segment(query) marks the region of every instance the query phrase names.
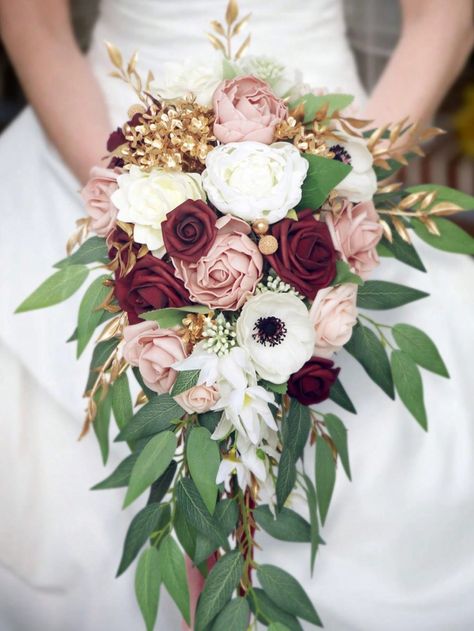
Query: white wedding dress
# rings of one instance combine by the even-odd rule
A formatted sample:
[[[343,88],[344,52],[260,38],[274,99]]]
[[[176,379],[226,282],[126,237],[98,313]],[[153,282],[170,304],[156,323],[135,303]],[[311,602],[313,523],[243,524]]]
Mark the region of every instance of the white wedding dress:
[[[119,579],[113,580],[128,524],[137,507],[121,512],[122,490],[95,492],[87,490],[112,469],[125,454],[114,444],[107,469],[103,469],[93,435],[77,444],[84,403],[81,398],[88,358],[76,363],[72,346],[64,343],[75,327],[77,298],[47,311],[13,316],[13,310],[51,271],[51,265],[60,257],[75,220],[83,214],[76,182],[45,137],[31,109],[27,108],[0,138],[2,224],[0,254],[2,278],[0,334],[0,401],[2,412],[0,424],[0,631],[127,631],[143,629],[133,592],[133,569]],[[350,484],[340,470],[334,498],[323,536],[328,544],[320,549],[313,579],[309,576],[309,548],[304,544],[284,544],[261,535],[264,551],[258,558],[286,567],[306,587],[329,631],[466,631],[474,626],[474,434],[472,412],[473,359],[470,344],[474,298],[467,288],[473,265],[467,258],[429,250],[421,245],[420,250],[430,272],[428,276],[385,258],[380,276],[430,291],[432,297],[391,313],[376,315],[381,321],[402,321],[423,327],[436,340],[451,373],[451,382],[424,372],[430,431],[426,435],[398,402],[392,404],[347,355],[341,352],[342,379],[358,410],[358,417],[341,413],[349,429],[353,480]],[[106,75],[111,70],[102,41],[113,41],[127,57],[138,48],[142,72],[151,67],[158,77],[165,62],[212,53],[204,34],[211,19],[222,17],[226,0],[106,0],[102,4],[89,58],[104,89],[114,126],[123,121],[134,96],[127,87]],[[342,3],[335,0],[241,0],[241,11],[252,10],[252,53],[278,56],[288,65],[302,69],[306,82],[331,89],[341,88],[364,98],[345,36]],[[178,631],[181,623],[176,610],[162,589],[158,626],[159,631]]]

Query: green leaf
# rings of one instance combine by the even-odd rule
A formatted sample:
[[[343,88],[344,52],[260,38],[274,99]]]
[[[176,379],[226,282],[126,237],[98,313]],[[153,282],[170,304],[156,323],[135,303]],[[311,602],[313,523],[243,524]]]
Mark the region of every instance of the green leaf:
[[[150,492],[147,504],[155,503],[159,503],[163,499],[167,492],[170,486],[175,474],[177,468],[177,464],[175,460],[172,460],[166,470],[158,479],[154,481],[150,488]]]
[[[159,565],[159,553],[154,547],[150,547],[142,553],[136,568],[135,581],[135,590],[136,596],[146,627],[147,631],[153,631],[157,616],[161,581],[161,577]]]
[[[104,310],[101,310],[101,317],[99,322],[97,326],[101,326],[100,325],[117,316],[117,314],[116,313],[112,313]],[[70,337],[66,340],[66,343],[71,343],[69,342],[77,341],[78,337],[78,328],[77,325],[74,331]]]
[[[303,453],[308,437],[311,426],[310,411],[308,407],[301,404],[295,399],[291,399],[289,410],[282,423],[282,432],[284,448],[290,451],[295,462],[300,458]]]
[[[310,533],[311,549],[310,562],[311,576],[313,573],[315,560],[320,541],[319,530],[319,524],[317,510],[317,499],[315,487],[309,477],[304,473],[305,487],[310,519]]]
[[[389,244],[388,240],[383,237],[376,247],[377,253],[380,257],[384,257],[395,258],[393,251],[389,248]]]
[[[195,556],[197,532],[186,517],[185,513],[177,502],[174,520],[173,524],[176,535],[181,545],[187,554],[193,560]]]
[[[128,486],[132,469],[139,455],[138,452],[131,454],[124,459],[109,476],[99,483],[93,486],[91,490],[101,490],[124,487],[124,486]]]
[[[322,95],[315,95],[309,92],[291,103],[291,109],[304,102],[304,123],[308,123],[313,121],[317,112],[321,110],[323,107],[327,106],[327,118],[330,118],[334,112],[342,110],[349,106],[355,98],[349,94],[338,94],[338,93]]]
[[[227,544],[227,538],[211,515],[203,501],[193,481],[189,478],[181,478],[176,485],[176,495],[178,504],[185,517],[198,532],[211,539],[224,548]]]
[[[413,288],[386,281],[366,281],[364,285],[359,288],[357,298],[357,306],[361,308],[377,310],[392,309],[420,299],[428,296],[428,293]]]
[[[285,541],[302,542],[310,542],[311,538],[311,531],[310,524],[302,517],[290,509],[283,507],[279,513],[274,517],[268,505],[262,505],[255,508],[253,514],[259,526],[274,538]]]
[[[279,512],[283,507],[296,482],[296,467],[293,453],[288,448],[284,448],[282,452],[279,464],[276,485],[277,508]]]
[[[198,415],[198,420],[199,424],[207,429],[212,434],[215,430],[222,416],[222,411],[210,411],[205,413]]]
[[[427,419],[423,396],[423,386],[421,376],[418,368],[413,360],[405,352],[396,350],[392,352],[391,361],[393,376],[397,392],[401,400],[423,429],[427,430]]]
[[[170,534],[162,542],[159,549],[160,565],[162,580],[168,592],[176,604],[188,626],[190,623],[190,601],[186,570],[184,557],[179,547]]]
[[[111,409],[111,398],[109,393],[101,400],[103,390],[99,389],[96,396],[94,397],[97,407],[97,411],[96,416],[92,424],[95,434],[99,443],[103,464],[107,463],[109,452],[109,433]]]
[[[250,619],[250,609],[247,602],[244,598],[238,597],[228,603],[217,617],[212,627],[212,631],[247,631]]]
[[[426,269],[415,248],[413,245],[408,243],[402,239],[395,229],[392,229],[392,236],[393,240],[391,244],[385,237],[379,244],[378,249],[380,255],[379,246],[383,246],[387,248],[390,255],[394,256],[396,259],[422,272],[426,272]]]
[[[347,175],[351,171],[352,167],[339,161],[310,154],[301,154],[309,163],[308,172],[303,184],[301,202],[295,207],[298,211],[306,208],[310,208],[315,210],[319,208],[331,192]]]
[[[357,412],[352,402],[339,379],[338,378],[331,388],[329,398],[338,405],[347,411],[356,414]]]
[[[474,197],[459,190],[436,184],[423,184],[410,187],[405,190],[409,193],[415,193],[423,191],[432,192],[437,190],[437,194],[432,206],[440,202],[450,202],[456,204],[465,210],[474,210]]]
[[[394,399],[394,392],[393,379],[390,364],[385,349],[381,342],[372,330],[358,323],[353,329],[352,335],[349,341],[344,348],[360,363],[371,378],[390,398]]]
[[[257,568],[257,577],[263,589],[270,599],[287,612],[293,615],[308,621],[318,626],[322,626],[318,615],[311,601],[298,581],[284,570],[272,565],[262,565]]]
[[[113,384],[111,388],[112,396],[112,408],[117,425],[121,429],[129,422],[133,415],[133,404],[131,396],[128,378],[126,372],[123,372]]]
[[[93,352],[89,369],[89,375],[85,390],[86,393],[90,391],[94,384],[97,378],[99,369],[102,367],[119,343],[119,338],[112,338],[112,339],[101,342],[95,345]]]
[[[126,535],[123,548],[122,556],[116,576],[120,576],[129,567],[153,532],[159,528],[160,522],[163,522],[163,527],[167,523],[166,519],[170,520],[170,514],[169,507],[165,507],[158,504],[150,504],[137,513],[131,522]]]
[[[237,71],[234,66],[230,60],[224,57],[222,61],[222,77],[224,80],[228,80],[232,79],[237,76]]]
[[[280,623],[271,623],[268,628],[268,631],[289,631],[288,627]]]
[[[170,394],[174,397],[188,390],[197,384],[198,378],[199,378],[200,370],[188,370],[178,372],[177,378]]]
[[[351,481],[351,474],[348,450],[347,431],[342,421],[334,414],[329,413],[324,415],[325,424],[331,438],[336,448],[347,476]]]
[[[163,328],[171,328],[181,323],[188,313],[194,313],[207,314],[210,310],[207,306],[197,305],[190,305],[185,307],[175,308],[166,308],[147,312],[140,315],[141,319],[156,321]]]
[[[239,550],[235,550],[226,554],[220,558],[210,572],[205,584],[197,605],[195,625],[195,631],[204,631],[206,628],[221,611],[231,598],[232,594],[239,583],[241,578],[243,567],[243,558]]]
[[[150,401],[156,397],[156,393],[146,386],[141,375],[140,371],[138,367],[132,367],[132,371],[134,375],[134,376],[144,393]]]
[[[109,263],[107,246],[105,238],[96,236],[92,236],[83,243],[74,253],[58,262],[53,266],[56,268],[63,268],[67,266],[76,265],[80,264],[85,265],[96,262],[103,263]]]
[[[81,301],[79,309],[77,333],[78,338],[77,343],[77,357],[79,358],[90,340],[97,326],[100,324],[104,310],[100,308],[110,291],[110,288],[104,285],[104,281],[109,280],[110,275],[102,275],[95,279],[86,291]]]
[[[281,384],[275,384],[271,382],[265,380],[261,380],[259,384],[267,390],[269,390],[278,394],[286,394],[287,390],[287,384],[286,382]]]
[[[452,221],[441,217],[429,217],[435,224],[440,234],[439,236],[431,234],[426,227],[419,219],[411,218],[411,224],[417,236],[430,245],[440,250],[448,252],[464,254],[474,255],[474,239],[466,232]]]
[[[19,313],[48,307],[59,303],[67,299],[71,296],[81,287],[88,275],[89,271],[87,267],[83,265],[73,265],[59,270],[47,279],[29,296],[17,307],[15,313]]]
[[[225,499],[218,502],[214,515],[214,518],[219,527],[220,531],[227,537],[234,529],[238,519],[239,513],[236,501],[231,499]],[[203,535],[199,533],[196,538],[196,542],[195,553],[192,558],[197,565],[207,560],[218,547],[214,541],[209,539]]]
[[[435,345],[428,335],[421,330],[413,326],[406,324],[397,324],[392,329],[392,333],[395,341],[401,350],[420,366],[441,376],[449,378],[449,373]]]
[[[261,588],[254,588],[252,593],[247,597],[252,610],[257,616],[259,620],[265,624],[272,623],[279,623],[283,624],[291,631],[303,631],[301,626],[296,617],[293,616],[282,609],[269,598]]]
[[[336,260],[336,276],[331,284],[333,286],[345,283],[352,283],[358,285],[364,285],[364,280],[360,276],[352,272],[351,271],[349,266],[346,262],[341,260]]]
[[[216,478],[220,463],[220,454],[217,442],[211,439],[211,435],[207,429],[203,427],[193,427],[186,442],[186,456],[191,476],[205,504],[211,515],[214,511],[217,497],[217,490]]]
[[[172,421],[179,419],[184,415],[184,411],[168,393],[163,395],[155,396],[135,414],[119,433],[115,440],[117,442],[134,440],[156,434],[171,428],[172,426]]]
[[[322,525],[325,522],[327,515],[335,483],[336,473],[335,463],[330,446],[322,437],[318,437],[316,444],[316,455],[315,470],[317,498]]]
[[[175,453],[177,445],[177,438],[171,431],[164,431],[150,439],[140,454],[133,468],[131,475],[130,482],[124,502],[124,509],[140,495],[158,478],[162,475],[169,465]]]

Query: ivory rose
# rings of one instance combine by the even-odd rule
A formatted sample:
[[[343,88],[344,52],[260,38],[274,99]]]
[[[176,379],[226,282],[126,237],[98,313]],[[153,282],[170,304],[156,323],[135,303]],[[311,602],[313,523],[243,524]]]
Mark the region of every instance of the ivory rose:
[[[319,290],[309,312],[310,319],[314,326],[315,336],[314,355],[325,358],[330,358],[334,352],[338,351],[350,338],[352,334],[352,329],[357,320],[357,310],[356,306],[357,288],[355,284],[346,283],[335,287],[329,287]]]
[[[182,393],[174,397],[175,401],[189,414],[195,412],[199,414],[209,411],[219,398],[219,394],[216,387],[203,384],[197,385]]]
[[[91,231],[102,237],[106,237],[115,227],[118,210],[111,199],[112,194],[116,191],[118,187],[117,182],[118,172],[112,169],[97,167],[93,167],[90,172],[90,178],[81,192],[81,196],[85,203],[86,211],[91,219],[90,224]]]
[[[124,332],[125,345],[123,351],[124,358],[133,366],[137,366],[147,387],[160,394],[169,393],[176,380],[177,372],[171,367],[177,362],[186,358],[187,354],[181,338],[172,329],[162,329],[154,322],[147,321],[125,327]]]
[[[327,214],[325,218],[336,250],[341,253],[342,257],[357,274],[366,279],[371,271],[380,263],[376,248],[382,236],[383,230],[378,219],[378,215],[372,202],[368,201],[356,205],[346,202],[341,212],[335,217],[331,214]]]
[[[176,270],[176,276],[184,281],[184,285],[193,301],[207,306],[212,309],[238,310],[255,290],[256,285],[261,278],[263,266],[263,260],[257,246],[247,235],[250,230],[245,222],[227,216],[217,219],[216,226],[218,230],[216,238],[208,253],[196,262],[189,263],[185,261],[174,258],[172,260]]]
[[[338,136],[341,139],[329,149],[335,154],[335,159],[341,162],[351,165],[352,169],[348,174],[334,189],[340,197],[346,198],[354,203],[371,200],[377,189],[377,180],[375,172],[373,168],[373,158],[371,153],[367,147],[367,143],[366,139],[353,137],[339,132]]]
[[[267,144],[272,142],[276,125],[287,117],[288,111],[283,101],[274,95],[267,83],[253,76],[241,76],[224,82],[216,89],[213,98],[213,104],[216,117],[214,124],[214,135],[223,143],[246,141],[255,141]]]

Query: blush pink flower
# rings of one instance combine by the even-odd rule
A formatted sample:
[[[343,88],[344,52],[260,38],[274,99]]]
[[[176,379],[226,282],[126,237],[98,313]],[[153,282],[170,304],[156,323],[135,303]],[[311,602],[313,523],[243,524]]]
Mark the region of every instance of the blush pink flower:
[[[328,213],[325,218],[335,248],[354,271],[365,279],[379,263],[379,259],[376,248],[382,236],[383,229],[378,219],[378,215],[372,202],[366,201],[354,205],[346,201],[343,209],[336,217]]]
[[[212,406],[216,403],[219,398],[219,394],[217,388],[212,386],[203,385],[197,385],[184,392],[174,397],[175,400],[184,410],[190,414],[194,412],[201,414],[210,410]]]
[[[309,316],[314,327],[315,337],[314,355],[325,358],[329,358],[350,340],[352,330],[357,320],[357,310],[356,306],[357,294],[357,285],[347,283],[337,286],[320,289],[310,309]]]
[[[125,327],[124,332],[125,345],[123,351],[124,358],[133,366],[138,366],[144,382],[151,390],[160,394],[168,393],[176,381],[177,373],[171,366],[187,357],[186,350],[181,339],[176,332],[170,329],[161,329],[157,323],[147,321]]]
[[[241,76],[234,79],[225,81],[216,89],[213,98],[213,104],[215,113],[214,134],[222,143],[245,141],[255,141],[267,144],[272,143],[276,125],[287,117],[288,113],[287,107],[282,100],[275,96],[267,84],[263,81],[252,76]]]
[[[85,203],[85,207],[88,214],[91,219],[90,225],[91,231],[95,233],[99,236],[106,237],[115,227],[118,210],[111,201],[111,195],[118,189],[117,178],[120,172],[112,169],[97,167],[93,167],[90,172],[89,180],[81,192],[81,196]]]
[[[247,223],[229,216],[218,218],[216,225],[218,231],[214,242],[208,253],[196,262],[190,263],[182,260],[172,259],[176,270],[176,274],[183,282],[190,295],[192,301],[206,305],[212,309],[238,310],[249,296],[253,294],[262,274],[263,264],[263,258],[256,245],[247,235],[250,230]]]

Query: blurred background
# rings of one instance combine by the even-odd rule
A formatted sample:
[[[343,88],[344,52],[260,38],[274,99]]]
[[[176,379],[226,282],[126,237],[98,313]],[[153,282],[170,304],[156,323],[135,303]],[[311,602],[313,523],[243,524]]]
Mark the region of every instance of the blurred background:
[[[449,132],[434,141],[428,149],[428,157],[411,166],[403,175],[408,184],[434,182],[457,188],[474,195],[474,55],[472,55],[464,71],[445,99],[434,123]],[[374,86],[398,40],[400,29],[400,12],[397,0],[345,0],[348,33],[356,58],[361,78],[368,91]],[[4,49],[0,47],[0,130],[4,128],[24,106],[24,98]],[[98,12],[98,0],[72,0],[71,4],[75,31],[83,49],[87,49],[90,33]],[[472,218],[465,213],[463,219],[473,224]]]

